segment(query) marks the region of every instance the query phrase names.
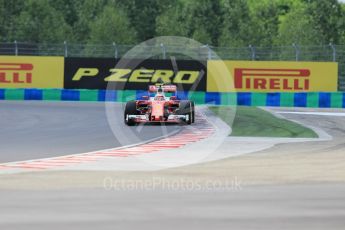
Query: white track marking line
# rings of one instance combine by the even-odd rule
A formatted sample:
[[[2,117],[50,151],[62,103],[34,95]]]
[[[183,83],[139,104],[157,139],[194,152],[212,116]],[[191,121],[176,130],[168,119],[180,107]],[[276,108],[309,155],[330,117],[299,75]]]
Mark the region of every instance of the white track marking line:
[[[327,116],[328,116],[345,117],[345,113],[335,112],[295,112],[284,111],[280,112],[276,112],[276,113],[283,114],[295,114],[310,115]]]

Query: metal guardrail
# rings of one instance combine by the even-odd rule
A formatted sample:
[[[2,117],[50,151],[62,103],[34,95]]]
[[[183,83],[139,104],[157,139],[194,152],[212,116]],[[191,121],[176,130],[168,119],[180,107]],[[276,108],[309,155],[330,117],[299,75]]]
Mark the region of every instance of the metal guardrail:
[[[165,59],[173,57],[180,59],[189,59],[192,57],[201,60],[221,59],[232,60],[275,61],[330,61],[339,63],[339,90],[345,91],[345,45],[336,45],[332,44],[320,46],[299,46],[297,43],[290,46],[270,47],[257,47],[250,45],[247,47],[238,48],[222,47],[214,47],[206,45],[198,47],[192,47],[170,46],[164,44],[160,44],[149,46],[136,46],[135,52],[130,52],[130,55],[125,54],[135,46],[127,45],[119,45],[115,43],[99,45],[83,44],[75,44],[66,42],[58,44],[41,43],[43,44],[26,43],[15,41],[11,43],[0,43],[0,55],[18,55],[41,56],[54,56],[77,57],[100,57],[110,58],[108,57],[120,58],[125,55],[129,58],[144,58]]]

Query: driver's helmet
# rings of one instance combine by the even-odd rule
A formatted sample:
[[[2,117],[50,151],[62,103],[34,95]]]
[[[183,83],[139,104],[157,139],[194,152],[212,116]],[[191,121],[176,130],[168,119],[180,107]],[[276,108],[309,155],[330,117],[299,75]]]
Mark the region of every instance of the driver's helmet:
[[[157,93],[163,93],[163,89],[161,86],[159,88],[158,86]]]
[[[163,95],[156,95],[154,99],[157,101],[164,101],[165,99]]]
[[[164,94],[163,89],[160,85],[157,90],[157,91],[156,95],[159,96],[164,96]]]

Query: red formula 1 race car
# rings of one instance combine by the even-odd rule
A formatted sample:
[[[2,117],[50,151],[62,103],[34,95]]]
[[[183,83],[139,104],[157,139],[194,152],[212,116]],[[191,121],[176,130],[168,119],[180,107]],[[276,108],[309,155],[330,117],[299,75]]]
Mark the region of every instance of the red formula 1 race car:
[[[176,85],[167,85],[160,84],[156,85],[149,85],[149,95],[154,93],[154,97],[147,96],[143,96],[141,100],[130,101],[126,103],[124,114],[124,120],[127,125],[131,126],[139,123],[160,122],[179,123],[183,122],[190,125],[194,122],[195,118],[195,105],[193,101],[185,100],[178,100],[176,94]],[[164,93],[172,93],[174,96],[167,97]]]

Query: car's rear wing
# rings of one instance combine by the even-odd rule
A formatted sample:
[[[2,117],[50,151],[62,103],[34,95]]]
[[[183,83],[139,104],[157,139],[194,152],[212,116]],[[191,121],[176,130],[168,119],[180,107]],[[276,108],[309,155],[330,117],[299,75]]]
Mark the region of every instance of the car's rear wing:
[[[174,93],[178,90],[177,89],[176,85],[163,85],[161,86],[164,92],[173,93]],[[150,85],[149,88],[149,92],[152,93],[157,92],[157,91],[159,87],[159,86],[154,85]]]

